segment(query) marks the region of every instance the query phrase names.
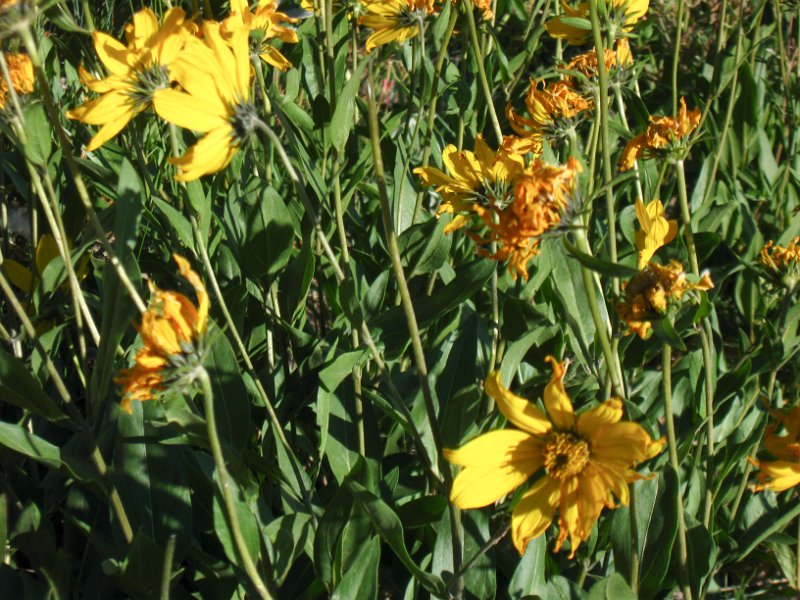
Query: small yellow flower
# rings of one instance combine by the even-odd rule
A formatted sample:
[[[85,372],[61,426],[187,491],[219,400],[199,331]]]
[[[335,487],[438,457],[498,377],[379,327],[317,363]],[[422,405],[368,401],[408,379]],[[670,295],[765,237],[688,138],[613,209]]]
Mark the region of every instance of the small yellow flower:
[[[778,421],[767,428],[764,444],[767,450],[776,460],[768,461],[749,459],[754,466],[760,469],[758,476],[759,483],[753,486],[753,491],[762,491],[769,488],[775,492],[781,492],[800,484],[800,407],[794,407],[786,412],[777,414]],[[785,431],[785,435],[777,435],[776,431],[782,426]]]
[[[663,205],[660,200],[653,200],[645,206],[641,199],[637,199],[635,206],[636,215],[641,227],[635,234],[635,240],[638,253],[638,266],[640,270],[647,264],[658,249],[670,242],[677,236],[677,220],[666,220]]]
[[[361,0],[366,13],[358,18],[358,23],[375,31],[366,41],[366,53],[371,52],[375,47],[395,41],[401,43],[419,34],[419,21],[434,11],[433,0]]]
[[[588,28],[577,27],[567,19],[583,19],[588,21],[590,17],[588,2],[580,2],[575,8],[565,0],[561,0],[563,15],[555,17],[547,21],[545,28],[552,37],[566,40],[569,45],[581,45],[589,41],[592,37],[592,30]],[[611,10],[611,16],[612,22],[619,23],[622,31],[627,32],[646,14],[649,7],[649,0],[613,0],[607,4]]]
[[[10,78],[14,91],[19,94],[31,94],[34,90],[34,73],[33,66],[29,57],[25,54],[5,53],[5,58],[9,72]],[[0,109],[6,105],[7,96],[9,92],[8,84],[5,77],[0,77]]]
[[[203,41],[195,38],[186,43],[186,47],[172,66],[171,73],[183,90],[167,89],[156,92],[153,99],[155,110],[160,117],[181,127],[203,133],[204,137],[190,148],[182,157],[170,159],[170,163],[180,167],[181,172],[174,177],[180,181],[189,181],[224,169],[241,146],[249,139],[257,116],[251,101],[250,85],[251,67],[249,60],[248,29],[241,28],[233,34],[228,43],[221,37],[220,24],[208,21],[203,24]]]
[[[677,118],[665,117],[650,117],[650,124],[645,132],[635,137],[628,142],[622,153],[620,160],[620,170],[624,171],[632,168],[638,158],[646,158],[652,155],[668,154],[672,152],[682,153],[685,149],[684,143],[689,134],[696,129],[700,122],[701,114],[699,110],[687,110],[685,99],[681,98],[679,112]]]
[[[457,214],[466,211],[471,211],[474,203],[482,201],[493,203],[502,200],[509,186],[525,170],[525,163],[521,156],[500,151],[494,152],[479,134],[473,151],[458,151],[454,145],[447,145],[442,154],[442,160],[446,173],[434,167],[418,168],[414,170],[425,186],[436,185],[436,191],[442,195],[442,202],[437,211],[438,216],[446,212]],[[448,226],[448,232],[463,226],[466,220],[457,218]]]
[[[581,168],[577,160],[571,157],[566,165],[551,165],[536,159],[517,181],[513,191],[513,198],[507,206],[492,204],[488,206],[477,205],[473,208],[489,232],[488,236],[472,232],[469,236],[479,245],[478,253],[498,261],[509,261],[508,269],[514,279],[519,275],[528,280],[527,266],[531,259],[539,253],[540,236],[557,226],[561,222],[575,185],[575,179]],[[497,242],[497,250],[493,253],[489,248],[493,242]]]
[[[651,262],[627,284],[624,291],[624,300],[616,305],[617,315],[628,327],[625,335],[636,333],[643,339],[647,339],[652,325],[651,321],[665,315],[670,303],[678,303],[686,292],[693,290],[706,291],[714,287],[709,275],[704,275],[696,284],[688,281],[682,265],[676,261],[671,261],[666,267]]]
[[[103,32],[94,32],[94,46],[99,58],[111,75],[103,79],[97,79],[81,67],[80,74],[82,83],[101,96],[67,112],[68,118],[78,120],[89,125],[101,125],[100,129],[86,147],[86,151],[93,151],[115,136],[138,114],[150,106],[155,92],[169,86],[171,65],[187,41],[193,38],[196,26],[186,19],[182,9],[175,8],[168,10],[160,27],[155,13],[148,7],[134,14],[132,23],[127,24],[125,28],[127,47]]]
[[[258,54],[262,60],[283,71],[290,69],[293,65],[280,51],[269,45],[268,40],[277,39],[287,43],[298,43],[298,34],[292,27],[288,27],[283,23],[295,23],[299,20],[278,11],[278,3],[274,0],[260,0],[255,11],[252,13],[247,0],[231,0],[230,7],[230,16],[223,21],[220,31],[226,40],[231,39],[234,33],[244,28],[249,32],[256,31],[262,36],[258,49]]]
[[[548,356],[554,372],[544,391],[546,414],[534,404],[508,390],[502,383],[499,371],[492,372],[486,380],[486,393],[495,400],[500,411],[517,429],[504,429],[483,434],[456,450],[444,450],[446,460],[464,467],[454,480],[450,498],[452,503],[463,509],[479,508],[492,504],[522,485],[543,468],[545,472],[520,499],[512,514],[512,539],[519,553],[523,555],[529,541],[544,533],[559,509],[559,534],[555,548],[556,553],[569,535],[572,558],[582,542],[587,540],[603,508],[617,508],[616,497],[623,506],[629,503],[628,483],[644,478],[631,468],[657,455],[663,447],[663,440],[654,441],[643,428],[634,422],[622,421],[623,405],[617,397],[577,415],[563,385],[565,365]]]
[[[122,409],[131,414],[131,400],[144,401],[151,400],[171,382],[175,379],[181,367],[192,366],[190,358],[196,360],[199,355],[202,338],[206,331],[209,306],[209,300],[204,283],[186,260],[175,253],[174,258],[181,274],[193,287],[198,301],[197,306],[182,293],[160,290],[151,283],[151,301],[138,329],[143,345],[136,355],[134,367],[121,371],[114,381],[123,387]]]
[[[572,125],[571,121],[592,107],[592,102],[586,99],[567,81],[553,81],[540,88],[540,82],[532,80],[525,101],[529,117],[524,117],[516,113],[510,103],[507,107],[506,112],[510,125],[521,138],[508,137],[504,141],[504,147],[507,151],[532,152],[536,155],[540,154],[542,140],[546,138],[561,138]]]
[[[785,247],[777,245],[771,240],[763,247],[760,253],[760,259],[763,265],[775,271],[785,270],[794,266],[800,265],[800,236],[793,240]]]

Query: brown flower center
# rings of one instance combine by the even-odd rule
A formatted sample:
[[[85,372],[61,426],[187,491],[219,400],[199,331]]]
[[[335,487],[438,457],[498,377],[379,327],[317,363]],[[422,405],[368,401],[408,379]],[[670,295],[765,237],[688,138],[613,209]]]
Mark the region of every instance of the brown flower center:
[[[561,480],[578,475],[582,472],[588,461],[590,454],[589,445],[583,440],[570,433],[553,433],[546,445],[544,452],[544,465],[549,475],[557,480]]]

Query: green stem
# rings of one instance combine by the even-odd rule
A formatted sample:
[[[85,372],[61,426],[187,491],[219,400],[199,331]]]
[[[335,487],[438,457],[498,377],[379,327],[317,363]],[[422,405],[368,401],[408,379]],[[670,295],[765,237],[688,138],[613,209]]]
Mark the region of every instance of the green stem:
[[[618,262],[617,256],[615,201],[612,184],[613,178],[613,172],[611,159],[610,130],[608,108],[609,101],[608,92],[608,79],[605,63],[603,59],[605,47],[602,36],[597,4],[597,0],[589,0],[589,6],[595,50],[598,58],[597,62],[598,80],[600,100],[598,107],[601,125],[603,164],[603,179],[605,188],[606,208],[610,260],[614,263]],[[619,280],[615,276],[612,280],[612,287],[615,297],[619,295]]]
[[[667,433],[670,464],[675,472],[677,483],[676,508],[678,517],[678,547],[679,553],[678,558],[681,587],[684,597],[688,600],[692,600],[692,594],[689,582],[688,551],[683,503],[681,499],[680,466],[677,450],[677,442],[672,403],[671,362],[671,347],[665,343],[662,347],[662,374],[664,401],[664,409]]]
[[[176,535],[172,534],[168,538],[164,556],[160,595],[160,600],[170,600],[170,591],[172,575],[172,564],[174,557],[176,542]]]
[[[436,454],[445,483],[445,488],[448,495],[452,486],[452,476],[449,466],[443,462],[443,448],[421,337],[412,300],[403,268],[396,234],[393,224],[380,145],[380,136],[377,112],[372,86],[371,64],[367,87],[369,127],[375,173],[380,198],[382,218],[388,250],[411,340],[414,359]],[[459,511],[450,502],[451,529],[454,571],[458,573],[462,563],[462,543]],[[455,595],[459,598],[463,596],[463,577],[458,577],[455,584]]]
[[[113,511],[121,528],[124,539],[129,545],[133,540],[133,531],[117,489],[112,480],[106,463],[99,449],[91,428],[75,405],[71,395],[67,389],[58,369],[40,342],[33,325],[12,289],[1,269],[0,272],[0,287],[20,321],[44,363],[46,369],[71,418],[78,428],[80,434],[89,449],[91,460],[99,475],[109,499]]]
[[[678,160],[675,164],[677,179],[679,200],[685,240],[689,257],[692,272],[695,276],[700,274],[699,266],[691,222],[691,215],[688,201],[688,197],[684,166],[683,160]]]
[[[489,85],[485,70],[484,61],[484,55],[482,52],[477,34],[477,29],[474,16],[474,6],[472,0],[464,0],[462,4],[468,22],[470,42],[478,72],[479,79],[497,140],[498,146],[502,144],[503,138],[502,130],[499,121],[494,105],[491,89]]]
[[[672,79],[672,94],[673,114],[677,116],[678,110],[678,74],[680,58],[680,52],[682,40],[682,35],[684,11],[684,0],[677,0],[677,6],[676,27],[672,69],[671,75]]]
[[[210,445],[216,468],[226,511],[234,543],[245,571],[262,599],[271,599],[272,597],[259,574],[255,563],[252,558],[245,542],[237,512],[233,486],[226,467],[222,449],[218,434],[215,417],[213,393],[210,379],[207,372],[202,366],[197,369],[197,377],[201,384],[205,417]]]

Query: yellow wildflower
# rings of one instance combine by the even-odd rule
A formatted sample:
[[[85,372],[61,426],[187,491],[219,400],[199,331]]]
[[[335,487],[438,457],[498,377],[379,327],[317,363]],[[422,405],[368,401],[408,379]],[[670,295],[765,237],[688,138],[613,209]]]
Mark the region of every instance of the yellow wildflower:
[[[19,94],[31,94],[34,90],[34,73],[33,66],[27,54],[4,53],[12,86],[15,92]],[[4,77],[0,77],[0,108],[5,106],[9,90],[8,83]]]
[[[543,468],[545,472],[521,498],[512,512],[512,539],[519,553],[523,554],[529,541],[544,533],[559,509],[559,534],[555,548],[556,553],[569,535],[572,558],[582,542],[587,540],[604,507],[616,508],[615,496],[623,506],[629,503],[628,483],[643,478],[631,468],[657,455],[663,447],[663,440],[654,441],[643,428],[634,422],[622,421],[623,403],[616,397],[600,405],[577,415],[563,385],[565,365],[548,356],[554,372],[544,391],[546,414],[534,404],[508,390],[502,383],[499,371],[492,372],[486,380],[486,393],[495,400],[500,411],[517,429],[504,429],[483,434],[456,450],[444,450],[446,460],[465,468],[454,479],[450,500],[461,509],[483,507],[492,504],[522,485]]]
[[[101,125],[100,129],[86,147],[87,152],[94,150],[116,135],[139,113],[149,107],[155,92],[168,87],[170,80],[170,67],[186,41],[192,38],[196,26],[186,20],[182,9],[175,8],[168,10],[160,27],[155,13],[149,7],[134,13],[133,22],[125,26],[127,47],[105,33],[93,32],[95,51],[111,75],[103,79],[97,79],[81,67],[80,74],[82,83],[100,96],[67,113],[68,117],[90,125]]]
[[[563,135],[570,125],[569,121],[576,118],[579,114],[591,108],[592,102],[584,98],[570,83],[563,81],[552,81],[540,89],[540,82],[532,80],[525,101],[529,117],[523,117],[516,113],[510,103],[507,107],[506,112],[510,125],[522,138],[509,137],[504,140],[504,148],[508,151],[541,153],[541,141],[547,137],[557,138]]]
[[[627,324],[628,329],[624,335],[635,333],[646,340],[652,325],[651,321],[662,317],[667,311],[670,302],[679,302],[684,294],[692,289],[706,291],[714,287],[709,275],[704,275],[697,284],[688,281],[682,265],[676,261],[671,261],[666,267],[651,262],[626,285],[624,292],[624,300],[616,305],[618,317]]]
[[[501,151],[493,152],[480,134],[476,140],[474,151],[458,151],[454,145],[448,145],[443,151],[442,160],[446,173],[434,167],[416,168],[413,173],[418,174],[425,186],[434,185],[443,198],[436,214],[470,211],[476,201],[485,199],[492,203],[502,200],[510,183],[524,171],[525,165],[522,156]],[[465,219],[456,218],[448,227],[449,232],[465,224]]]
[[[754,491],[772,490],[776,492],[781,492],[800,484],[800,407],[795,407],[782,414],[777,414],[778,421],[767,428],[764,444],[769,453],[777,459],[772,461],[760,461],[750,458],[750,462],[760,470],[758,477],[759,483],[753,486]],[[785,431],[785,435],[775,434],[781,425]]]
[[[299,20],[278,11],[278,3],[274,0],[260,0],[255,11],[252,13],[247,0],[231,0],[230,7],[230,16],[223,21],[220,31],[226,40],[231,39],[234,33],[244,28],[248,31],[258,31],[262,37],[258,50],[260,58],[275,67],[284,71],[292,68],[292,63],[278,50],[267,42],[272,39],[278,39],[287,43],[298,43],[298,32],[282,23],[295,23]]]
[[[589,41],[592,37],[592,31],[588,24],[590,18],[588,2],[579,2],[575,8],[565,0],[561,0],[563,14],[546,21],[545,28],[552,37],[566,40],[569,45],[581,45]],[[645,15],[649,7],[649,0],[612,0],[606,4],[611,11],[611,20],[619,23],[623,31],[627,32]],[[567,19],[585,19],[588,27],[578,27]]]
[[[181,127],[204,133],[204,137],[188,150],[182,157],[170,159],[171,164],[179,166],[181,171],[175,178],[180,181],[190,181],[225,168],[239,148],[248,140],[257,119],[255,108],[251,103],[250,79],[251,73],[248,44],[248,30],[242,27],[232,35],[228,44],[222,39],[218,23],[208,21],[204,23],[204,36],[202,41],[196,38],[189,41],[180,56],[172,66],[173,76],[183,90],[169,89],[158,91],[154,96],[154,107],[159,116]]]
[[[650,260],[657,250],[674,239],[677,233],[677,220],[666,220],[663,203],[659,200],[653,200],[645,206],[641,199],[637,199],[635,206],[636,215],[641,227],[635,234],[635,240],[638,253],[638,266],[641,270]]]
[[[198,301],[197,306],[182,293],[160,290],[151,283],[151,301],[138,329],[143,345],[136,355],[134,367],[122,370],[115,380],[123,389],[121,408],[131,414],[131,400],[143,401],[151,400],[173,380],[181,367],[187,365],[186,356],[199,355],[202,338],[206,331],[209,306],[209,301],[205,286],[196,272],[192,270],[188,261],[175,253],[174,258],[181,274],[193,287]]]
[[[687,111],[685,99],[681,98],[679,112],[677,118],[667,117],[650,117],[650,124],[645,132],[635,137],[628,142],[622,153],[620,160],[620,170],[624,171],[632,168],[638,158],[668,152],[672,150],[684,151],[682,143],[699,124],[702,113],[698,110]]]
[[[374,33],[366,40],[366,53],[371,52],[375,47],[395,41],[401,43],[419,34],[419,20],[432,13],[434,9],[433,0],[361,0],[366,13],[358,18],[358,23],[372,29]]]
[[[512,201],[506,206],[491,204],[487,207],[476,204],[474,210],[489,230],[487,237],[472,232],[471,237],[479,246],[478,253],[498,261],[509,260],[508,269],[514,279],[520,274],[526,281],[528,277],[527,264],[539,252],[540,236],[559,224],[574,187],[576,175],[581,171],[580,163],[572,157],[566,165],[551,165],[536,159],[514,186]],[[494,253],[487,249],[493,241],[497,243],[497,249]]]

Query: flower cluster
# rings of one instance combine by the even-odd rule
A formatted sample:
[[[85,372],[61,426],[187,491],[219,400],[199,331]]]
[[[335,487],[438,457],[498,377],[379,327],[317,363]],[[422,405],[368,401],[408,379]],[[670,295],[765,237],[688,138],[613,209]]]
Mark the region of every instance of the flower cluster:
[[[30,59],[26,54],[5,53],[4,57],[8,68],[11,87],[17,94],[31,94],[34,90],[34,70]],[[0,108],[5,106],[10,89],[5,77],[0,77]]]
[[[800,236],[794,239],[785,247],[776,244],[771,240],[763,247],[760,253],[760,261],[766,267],[776,272],[784,271],[800,265]]]
[[[205,286],[197,273],[192,270],[188,261],[176,254],[174,258],[181,274],[193,286],[197,299],[197,305],[184,295],[178,292],[161,290],[151,283],[151,297],[149,306],[143,316],[138,330],[142,341],[142,347],[137,353],[134,366],[121,371],[114,381],[123,387],[122,409],[131,414],[131,400],[144,401],[151,400],[168,385],[191,381],[194,376],[194,371],[202,357],[203,338],[207,328],[209,301]]]
[[[453,482],[451,501],[462,509],[482,507],[494,503],[525,483],[544,468],[543,473],[517,502],[512,515],[512,539],[519,553],[523,554],[529,541],[544,533],[558,511],[559,534],[554,551],[558,551],[569,536],[572,557],[582,542],[586,541],[603,508],[615,508],[618,504],[627,505],[629,501],[628,484],[643,477],[632,469],[636,464],[654,457],[662,450],[664,440],[655,440],[638,424],[623,420],[623,403],[615,397],[577,415],[563,384],[566,366],[549,357],[553,371],[552,376],[544,391],[545,413],[534,404],[510,391],[503,385],[498,371],[492,372],[486,380],[485,391],[495,400],[500,411],[517,429],[504,429],[483,434],[456,450],[444,450],[447,460],[463,468]]]

